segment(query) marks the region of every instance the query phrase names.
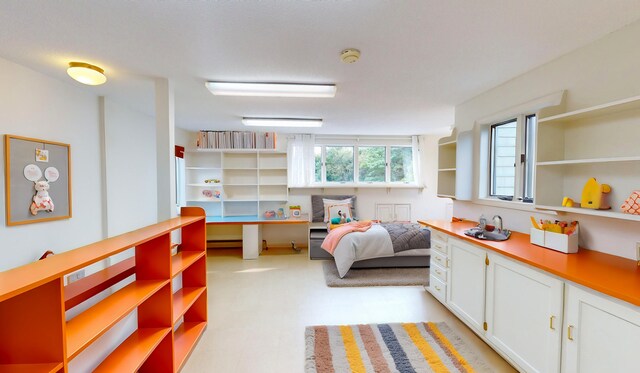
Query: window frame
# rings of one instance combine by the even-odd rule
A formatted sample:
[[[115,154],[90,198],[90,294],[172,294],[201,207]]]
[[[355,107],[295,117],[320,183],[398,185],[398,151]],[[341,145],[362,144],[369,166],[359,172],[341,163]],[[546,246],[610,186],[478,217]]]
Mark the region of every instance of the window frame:
[[[361,144],[354,142],[347,143],[343,142],[338,143],[329,142],[325,143],[316,143],[313,148],[321,147],[321,181],[319,182],[314,179],[313,186],[320,186],[347,185],[370,185],[391,186],[389,187],[404,185],[418,186],[417,175],[412,171],[414,180],[409,182],[397,181],[391,181],[391,148],[397,148],[399,147],[411,149],[412,162],[411,167],[414,168],[416,159],[419,153],[415,152],[412,145],[401,143],[391,143],[369,142]],[[354,173],[353,182],[335,182],[326,180],[326,148],[329,147],[353,147],[354,151]],[[380,147],[385,148],[385,181],[360,181],[359,168],[360,165],[359,152],[360,147]],[[314,176],[316,170],[314,168]]]
[[[488,125],[488,154],[486,195],[484,198],[492,200],[498,200],[509,203],[533,203],[535,200],[535,151],[537,144],[536,127],[532,137],[528,139],[527,132],[527,127],[530,118],[535,118],[535,124],[537,127],[537,113],[530,113],[516,115],[512,116],[508,119],[494,122]],[[494,128],[498,126],[513,122],[516,121],[515,161],[514,170],[514,192],[510,199],[505,196],[493,194],[493,188],[494,170],[493,166],[494,160],[494,151],[493,146]],[[531,199],[526,198],[527,181],[528,183],[526,164],[529,159],[531,162]],[[527,149],[528,140],[532,140],[535,142],[531,146],[532,154],[528,154]]]

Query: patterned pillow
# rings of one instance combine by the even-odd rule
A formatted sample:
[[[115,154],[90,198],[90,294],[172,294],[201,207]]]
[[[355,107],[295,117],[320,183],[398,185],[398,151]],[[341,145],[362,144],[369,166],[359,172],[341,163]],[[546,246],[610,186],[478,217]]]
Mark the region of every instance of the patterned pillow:
[[[347,209],[345,210],[349,210],[352,208],[352,198],[349,198],[341,200],[327,199],[323,198],[324,210],[324,221],[325,223],[330,221],[331,215],[329,209],[330,207],[334,205],[343,204],[347,205]],[[349,212],[349,216],[351,217],[351,215],[350,210]]]

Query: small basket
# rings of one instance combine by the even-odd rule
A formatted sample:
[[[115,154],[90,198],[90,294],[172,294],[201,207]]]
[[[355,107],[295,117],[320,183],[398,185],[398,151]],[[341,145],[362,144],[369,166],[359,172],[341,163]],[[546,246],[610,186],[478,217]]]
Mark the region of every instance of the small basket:
[[[574,233],[570,235],[531,228],[530,237],[530,242],[533,244],[561,252],[566,253],[577,253],[579,248],[578,245],[578,239],[579,227],[577,227]]]

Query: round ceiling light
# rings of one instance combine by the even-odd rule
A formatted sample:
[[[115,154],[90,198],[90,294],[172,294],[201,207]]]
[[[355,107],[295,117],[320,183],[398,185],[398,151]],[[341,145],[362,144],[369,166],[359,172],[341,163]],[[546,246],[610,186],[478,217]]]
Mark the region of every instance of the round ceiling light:
[[[68,75],[78,82],[89,85],[99,85],[105,83],[107,79],[105,75],[103,69],[97,66],[82,62],[70,62],[67,71]]]
[[[344,49],[341,53],[341,58],[342,62],[347,63],[353,63],[357,61],[360,57],[360,51],[356,49],[352,48]]]

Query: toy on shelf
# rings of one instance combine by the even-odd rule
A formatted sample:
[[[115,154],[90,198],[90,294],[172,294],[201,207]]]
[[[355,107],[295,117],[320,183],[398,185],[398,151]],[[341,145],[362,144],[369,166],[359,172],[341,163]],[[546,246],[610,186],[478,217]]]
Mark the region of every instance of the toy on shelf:
[[[637,190],[632,192],[630,196],[625,200],[621,207],[622,211],[625,213],[636,215],[640,215],[640,191]]]
[[[562,206],[565,207],[577,207],[576,204],[573,199],[572,199],[568,197],[564,197],[562,202]]]
[[[611,208],[607,201],[607,196],[611,191],[611,187],[607,184],[599,184],[595,178],[590,178],[586,183],[583,189],[581,198],[581,202],[580,206],[583,208],[596,209],[606,210]]]

